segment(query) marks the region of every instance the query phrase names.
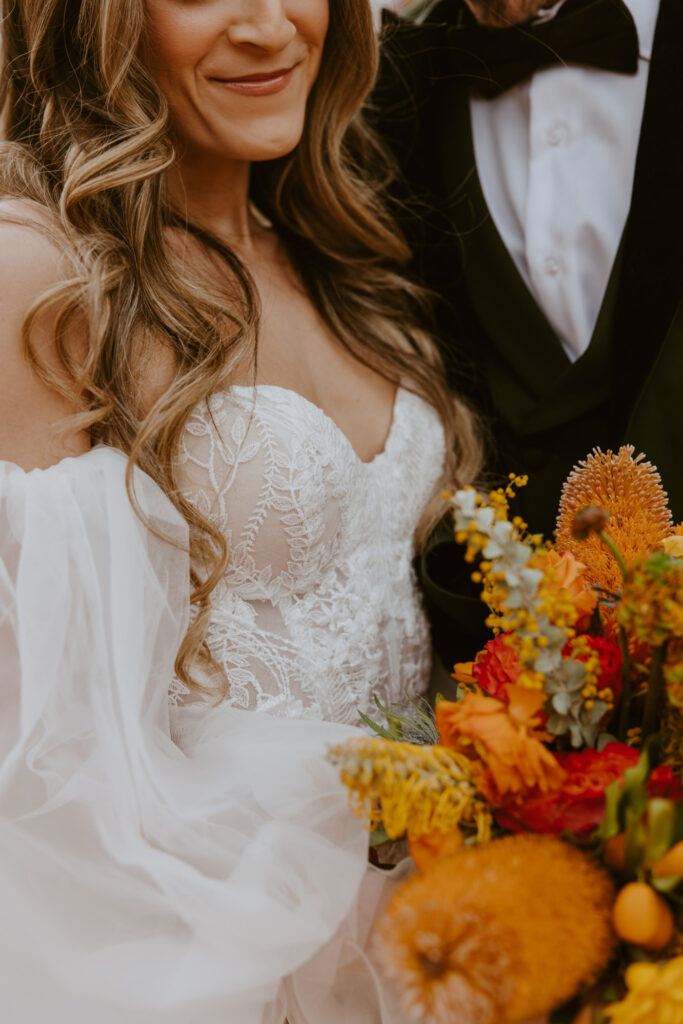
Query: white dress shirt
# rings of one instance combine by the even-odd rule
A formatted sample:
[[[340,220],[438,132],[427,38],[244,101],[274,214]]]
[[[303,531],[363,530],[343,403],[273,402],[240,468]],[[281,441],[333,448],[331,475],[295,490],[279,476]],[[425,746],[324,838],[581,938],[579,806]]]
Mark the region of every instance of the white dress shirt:
[[[640,61],[636,76],[570,66],[547,68],[494,100],[471,99],[474,149],[480,181],[494,222],[521,275],[544,314],[557,333],[570,360],[578,359],[590,343],[629,211],[659,0],[626,0],[638,29]]]
[[[376,24],[379,25],[381,18],[381,11],[386,8],[395,10],[401,5],[401,0],[370,0],[370,4],[374,15]]]

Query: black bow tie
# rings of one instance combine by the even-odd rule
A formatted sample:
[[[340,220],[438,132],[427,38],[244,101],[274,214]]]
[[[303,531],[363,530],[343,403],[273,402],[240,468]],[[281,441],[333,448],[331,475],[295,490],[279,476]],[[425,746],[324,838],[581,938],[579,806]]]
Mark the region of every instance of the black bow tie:
[[[632,16],[622,0],[566,0],[555,16],[547,21],[530,22],[508,28],[488,28],[478,24],[463,5],[459,22],[447,28],[450,70],[471,80],[473,91],[490,100],[523,81],[539,70],[559,65],[576,65],[631,75],[637,73],[639,50],[637,30]]]

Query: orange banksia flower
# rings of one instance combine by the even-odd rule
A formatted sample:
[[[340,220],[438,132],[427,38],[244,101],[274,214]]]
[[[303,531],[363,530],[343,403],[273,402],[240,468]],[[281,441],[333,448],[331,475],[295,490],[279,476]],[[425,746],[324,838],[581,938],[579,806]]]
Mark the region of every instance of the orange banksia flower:
[[[603,507],[611,515],[606,529],[628,564],[638,557],[658,547],[672,532],[672,517],[658,471],[640,455],[633,457],[634,447],[625,445],[616,454],[598,449],[577,465],[563,487],[557,524],[557,547],[559,551],[569,551],[587,565],[586,581],[616,593],[621,587],[621,573],[615,559],[605,548],[597,535],[591,532],[585,540],[577,540],[571,530],[575,514],[588,505]]]
[[[378,956],[411,1019],[429,1024],[511,1024],[545,1014],[574,995],[582,984],[594,981],[609,959],[614,941],[609,917],[614,894],[608,874],[590,858],[561,840],[549,837],[526,835],[506,837],[439,862],[429,871],[408,881],[395,895],[377,931]]]
[[[475,769],[479,767],[478,780],[479,789],[494,807],[536,793],[546,793],[562,785],[565,774],[554,756],[543,743],[546,734],[538,731],[540,713],[545,701],[545,693],[509,684],[506,689],[509,700],[507,704],[479,693],[469,693],[458,703],[440,701],[436,709],[436,721],[441,743],[471,758]]]

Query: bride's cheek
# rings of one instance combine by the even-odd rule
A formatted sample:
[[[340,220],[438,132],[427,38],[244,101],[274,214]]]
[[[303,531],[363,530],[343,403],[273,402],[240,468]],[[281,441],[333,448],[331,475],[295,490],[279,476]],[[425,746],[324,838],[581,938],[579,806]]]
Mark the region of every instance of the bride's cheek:
[[[293,0],[286,8],[287,17],[296,28],[298,34],[307,44],[309,51],[309,87],[312,87],[319,74],[323,52],[329,29],[330,22],[329,5],[328,0]]]

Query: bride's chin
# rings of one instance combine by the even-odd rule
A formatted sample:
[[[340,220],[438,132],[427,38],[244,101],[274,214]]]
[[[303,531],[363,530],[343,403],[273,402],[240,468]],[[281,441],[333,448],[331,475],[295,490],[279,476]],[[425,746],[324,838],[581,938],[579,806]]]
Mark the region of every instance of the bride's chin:
[[[274,130],[258,130],[255,126],[242,132],[236,133],[234,128],[228,129],[216,137],[216,148],[221,156],[228,159],[253,163],[275,160],[290,154],[300,143],[303,132],[303,123],[292,125],[277,126]]]

